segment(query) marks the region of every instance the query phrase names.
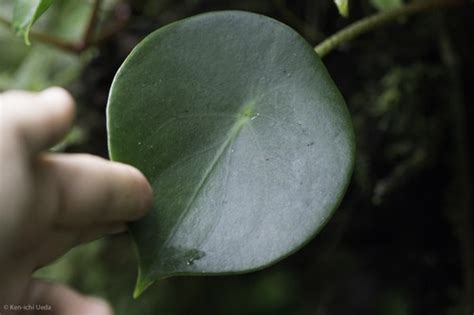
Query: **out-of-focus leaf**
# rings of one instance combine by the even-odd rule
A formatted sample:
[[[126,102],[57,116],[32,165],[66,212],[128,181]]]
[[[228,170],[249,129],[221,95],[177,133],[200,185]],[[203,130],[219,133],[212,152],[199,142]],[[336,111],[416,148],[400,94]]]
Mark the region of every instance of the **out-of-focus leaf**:
[[[13,17],[12,26],[15,31],[19,36],[23,36],[24,40],[27,45],[30,45],[29,37],[29,33],[31,28],[33,24],[50,6],[54,0],[16,0],[15,4]]]
[[[313,48],[291,28],[268,17],[247,12],[221,11],[188,18],[161,28],[144,39],[132,52],[121,67],[112,84],[107,111],[109,150],[112,159],[135,166],[143,172],[153,186],[155,200],[153,211],[142,220],[131,225],[131,231],[139,253],[139,276],[135,293],[136,297],[156,280],[171,276],[240,273],[260,269],[286,257],[308,242],[325,224],[342,199],[351,175],[354,158],[354,139],[351,121],[342,97]]]
[[[59,50],[52,46],[35,42],[31,45],[27,46],[9,30],[0,28],[0,76],[0,90],[4,90],[14,88],[32,90],[40,90],[53,85],[61,85],[68,84],[79,75],[83,65],[92,54],[84,54],[80,56]],[[89,2],[73,0],[62,0],[55,3],[42,17],[34,26],[34,29],[58,38],[74,42],[81,38],[88,23],[92,7]],[[6,12],[9,6],[1,2],[0,7],[1,13]],[[6,15],[1,16],[8,19]]]
[[[403,0],[370,0],[370,3],[376,8],[381,11],[393,9],[403,5]]]
[[[50,149],[50,151],[57,152],[62,152],[70,146],[79,144],[84,142],[87,138],[86,131],[82,128],[78,126],[74,126],[68,133],[64,139],[60,141],[60,142]]]
[[[92,1],[63,0],[55,3],[55,5],[47,12],[51,17],[47,24],[45,26],[45,31],[51,32],[50,34],[56,37],[72,42],[76,42],[82,39],[84,33],[93,10]]]
[[[76,274],[77,266],[84,265],[88,266],[88,273],[82,274],[80,278],[85,277],[85,281],[91,278],[96,278],[96,281],[101,279],[106,272],[101,264],[97,263],[97,257],[103,250],[106,244],[105,239],[101,239],[75,247],[65,255],[50,265],[41,268],[35,271],[34,276],[43,279],[50,281],[65,282],[71,281]],[[100,287],[100,282],[99,285],[94,288]],[[90,265],[95,262],[93,266]]]
[[[13,77],[12,88],[31,90],[38,91],[53,85],[63,85],[69,82],[80,73],[81,63],[80,59],[75,55],[63,52],[45,45],[37,44],[29,53]]]
[[[334,0],[335,3],[341,16],[346,17],[349,15],[349,0]]]
[[[0,74],[2,73],[14,71],[20,65],[22,61],[26,56],[28,52],[28,47],[24,45],[21,39],[15,36],[8,28],[4,28],[0,27]]]

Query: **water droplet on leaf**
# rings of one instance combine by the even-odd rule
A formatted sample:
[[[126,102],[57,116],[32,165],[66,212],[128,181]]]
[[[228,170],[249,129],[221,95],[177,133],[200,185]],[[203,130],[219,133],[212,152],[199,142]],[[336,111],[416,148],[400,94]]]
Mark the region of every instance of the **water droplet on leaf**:
[[[257,113],[250,119],[253,120],[255,119],[261,114]]]

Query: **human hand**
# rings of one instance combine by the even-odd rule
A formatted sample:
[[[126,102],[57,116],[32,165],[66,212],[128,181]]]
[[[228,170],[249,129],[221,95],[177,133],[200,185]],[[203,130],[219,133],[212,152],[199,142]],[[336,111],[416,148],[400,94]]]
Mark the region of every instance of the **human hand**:
[[[59,141],[71,127],[75,112],[73,99],[64,89],[52,88],[39,93],[31,93],[19,91],[11,91],[0,94],[0,279],[0,305],[39,304],[51,305],[53,314],[67,315],[84,314],[93,315],[112,314],[111,308],[104,301],[83,296],[64,286],[34,279],[30,276],[34,270],[51,262],[76,245],[93,240],[107,234],[126,231],[126,222],[140,219],[152,205],[152,190],[145,177],[133,167],[85,154],[60,154],[44,152]],[[0,314],[5,315],[6,311],[0,309]]]

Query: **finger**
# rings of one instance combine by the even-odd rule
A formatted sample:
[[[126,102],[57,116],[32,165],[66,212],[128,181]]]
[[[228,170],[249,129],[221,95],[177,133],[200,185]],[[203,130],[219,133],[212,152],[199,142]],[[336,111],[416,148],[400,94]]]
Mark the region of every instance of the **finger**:
[[[51,283],[34,279],[31,282],[27,299],[26,304],[48,306],[52,307],[48,314],[57,315],[82,315],[86,314],[91,315],[113,315],[113,311],[110,305],[101,299],[84,296],[65,286],[59,284]]]
[[[53,220],[56,225],[61,227],[75,227],[97,225],[101,223],[136,220],[145,215],[152,205],[152,190],[145,177],[136,169],[128,165],[109,161],[95,156],[80,154],[69,155],[51,154],[45,154],[41,158],[44,171],[49,180],[55,182],[59,195],[59,208]]]
[[[112,223],[104,226],[93,227],[87,230],[69,229],[56,229],[50,233],[42,243],[40,247],[36,249],[34,256],[35,265],[37,269],[50,264],[65,254],[74,247],[83,244],[99,239],[102,237],[123,232],[127,230],[126,223]]]
[[[73,120],[75,111],[74,100],[67,91],[61,88],[56,87],[45,90],[40,93],[35,93],[20,91],[10,91],[0,94],[1,125],[13,131],[29,152],[34,153],[48,148],[61,140],[70,128]]]

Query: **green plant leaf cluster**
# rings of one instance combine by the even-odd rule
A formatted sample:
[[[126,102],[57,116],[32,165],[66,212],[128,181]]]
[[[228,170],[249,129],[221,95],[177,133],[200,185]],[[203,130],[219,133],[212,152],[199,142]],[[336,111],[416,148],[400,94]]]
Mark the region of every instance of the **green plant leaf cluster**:
[[[15,3],[12,26],[14,30],[19,36],[23,36],[24,42],[28,45],[30,45],[29,37],[29,33],[32,26],[41,15],[50,7],[54,0],[16,0]]]
[[[354,156],[354,141],[351,121],[342,97],[313,48],[298,34],[286,25],[264,16],[246,12],[225,11],[195,16],[170,24],[149,35],[133,50],[116,75],[111,88],[107,110],[110,159],[133,165],[142,171],[153,186],[155,201],[150,215],[130,227],[139,255],[139,276],[135,293],[136,297],[156,280],[175,275],[209,275],[241,273],[263,268],[291,254],[312,238],[323,226],[341,201],[351,175]]]
[[[0,73],[0,91],[13,88],[17,89],[40,90],[53,85],[64,85],[77,78],[82,67],[89,58],[87,54],[81,56],[65,52],[48,45],[37,42],[27,47],[21,39],[14,35],[9,28],[0,27]],[[35,25],[36,30],[61,39],[74,41],[80,39],[87,25],[91,12],[91,5],[85,1],[64,0],[54,3]],[[0,15],[7,20],[11,18],[8,14],[13,8],[10,2],[1,2],[0,7]]]

